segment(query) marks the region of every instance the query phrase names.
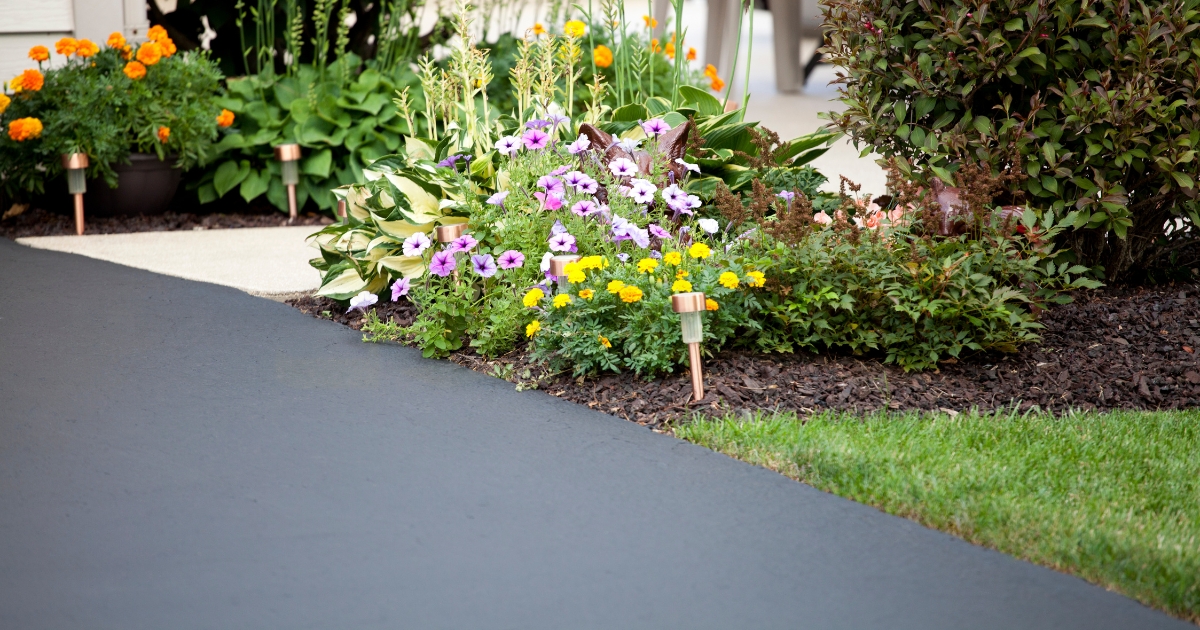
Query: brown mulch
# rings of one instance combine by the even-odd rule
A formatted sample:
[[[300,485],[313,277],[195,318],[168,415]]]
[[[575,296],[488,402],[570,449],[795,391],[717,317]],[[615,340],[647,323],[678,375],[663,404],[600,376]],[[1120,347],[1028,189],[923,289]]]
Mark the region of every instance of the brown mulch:
[[[85,222],[86,234],[112,234],[140,232],[240,228],[257,227],[272,227],[289,225],[287,214],[275,211],[222,214],[197,214],[185,212],[167,212],[161,215],[87,216]],[[75,235],[74,217],[55,213],[38,208],[31,208],[19,214],[0,220],[0,236],[12,239],[35,236]],[[333,223],[330,217],[309,212],[302,214],[290,225],[317,226]]]
[[[694,404],[686,371],[648,382],[629,375],[605,375],[576,379],[567,374],[551,374],[542,366],[530,364],[523,347],[491,361],[465,349],[452,355],[451,361],[516,382],[519,388],[538,388],[559,397],[657,429],[698,411],[711,414],[785,409],[807,414],[823,410],[945,410],[950,412],[1036,406],[1042,410],[1171,409],[1200,408],[1200,284],[1132,289],[1109,289],[1076,295],[1075,302],[1043,312],[1043,342],[1009,355],[986,353],[943,362],[937,371],[909,374],[876,358],[832,354],[763,355],[739,351],[724,352],[705,361],[706,398]],[[348,314],[331,299],[306,297],[287,302],[304,312],[361,329],[362,313]],[[409,325],[416,313],[412,304],[382,302],[375,308],[378,317]]]

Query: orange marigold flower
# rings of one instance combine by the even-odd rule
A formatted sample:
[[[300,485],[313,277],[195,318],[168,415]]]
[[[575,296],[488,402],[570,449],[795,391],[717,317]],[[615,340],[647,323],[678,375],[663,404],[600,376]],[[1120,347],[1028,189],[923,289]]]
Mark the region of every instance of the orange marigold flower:
[[[711,78],[711,83],[710,88],[715,92],[719,92],[723,90],[725,86],[725,82],[719,77],[713,76]]]
[[[719,304],[714,300],[710,298],[706,298],[705,302],[706,310],[711,311],[717,311],[719,308]]]
[[[31,91],[38,91],[44,86],[44,78],[41,72],[35,69],[27,69],[11,81],[10,85],[14,92]]]
[[[546,33],[545,27],[540,23],[535,23],[532,30],[535,35],[541,35]]]
[[[2,114],[7,108],[11,102],[11,99],[6,95],[0,92],[0,114]]]
[[[149,40],[154,42],[158,42],[168,37],[167,31],[160,25],[154,25],[147,31],[146,35]]]
[[[647,28],[654,28],[658,26],[658,21],[654,18],[648,15],[644,15],[643,20]]]
[[[145,66],[141,63],[137,61],[131,61],[125,65],[123,69],[124,74],[133,80],[137,80],[143,78],[146,74],[147,71]]]
[[[674,43],[668,43],[665,48],[664,52],[669,58],[673,60],[675,56],[676,49]]]
[[[161,59],[163,51],[161,46],[155,42],[148,42],[141,45],[138,49],[136,55],[137,60],[146,66],[151,66],[157,63]]]
[[[689,61],[694,61],[697,57],[697,53],[695,47],[689,47],[685,58]]]
[[[58,54],[66,56],[69,56],[75,53],[77,46],[77,40],[69,37],[63,37],[55,43],[55,49]]]
[[[121,51],[121,55],[122,59],[127,61],[131,60],[133,54],[131,45],[127,44],[122,47]]]
[[[165,144],[169,140],[170,132],[170,128],[166,126],[160,126],[157,131],[156,134],[160,142]]]
[[[76,55],[82,58],[90,57],[99,52],[99,47],[93,42],[87,39],[81,39],[77,41]]]
[[[607,68],[611,66],[613,62],[613,52],[607,46],[599,45],[594,49],[593,58],[595,65],[602,68]]]
[[[49,58],[49,50],[44,46],[38,45],[32,47],[29,51],[28,56],[33,60],[38,62],[47,61]]]
[[[226,109],[222,109],[220,114],[217,117],[217,123],[219,127],[227,128],[231,126],[235,119],[234,113]]]
[[[178,51],[172,39],[168,37],[157,42],[162,50],[162,57],[170,57]]]
[[[12,140],[19,142],[39,137],[41,135],[43,128],[42,122],[36,118],[22,118],[11,121],[7,132]]]
[[[707,64],[703,75],[711,79],[719,75],[715,66],[711,64]]]
[[[651,39],[650,46],[651,52],[659,52],[660,50],[659,40],[655,38],[656,39]]]
[[[114,49],[123,49],[126,45],[126,40],[122,33],[118,32],[113,32],[108,38],[106,42],[107,46]]]

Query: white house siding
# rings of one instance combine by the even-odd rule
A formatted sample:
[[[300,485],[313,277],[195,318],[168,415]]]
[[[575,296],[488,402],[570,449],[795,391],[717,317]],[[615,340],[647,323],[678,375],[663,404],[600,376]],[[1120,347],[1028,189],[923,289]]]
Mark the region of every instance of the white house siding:
[[[142,40],[149,26],[144,0],[0,0],[0,81],[7,81],[25,69],[36,67],[36,63],[28,58],[28,50],[35,45],[43,45],[53,51],[54,42],[63,37],[87,38],[102,46],[112,32],[121,31],[132,41]],[[61,58],[52,53],[52,60],[61,62]]]

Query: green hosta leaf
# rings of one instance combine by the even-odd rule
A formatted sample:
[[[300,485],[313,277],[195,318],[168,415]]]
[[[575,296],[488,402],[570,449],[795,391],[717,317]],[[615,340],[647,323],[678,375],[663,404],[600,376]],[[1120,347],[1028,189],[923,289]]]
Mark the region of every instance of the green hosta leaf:
[[[240,195],[245,201],[249,202],[268,191],[272,174],[266,168],[260,171],[252,169],[248,175],[241,183],[239,191]]]
[[[695,104],[699,113],[706,116],[720,116],[723,112],[723,108],[720,101],[716,97],[701,89],[691,86],[683,85],[679,87],[679,95],[685,102]]]
[[[648,111],[643,105],[635,103],[619,108],[612,113],[612,122],[634,122],[648,119],[649,115]]]
[[[300,169],[302,173],[323,179],[328,178],[329,176],[332,163],[332,153],[331,149],[326,148],[311,154],[301,160]]]
[[[246,160],[241,160],[240,163],[230,160],[221,164],[217,169],[214,175],[213,184],[218,196],[222,197],[239,184],[248,176],[251,171],[250,163]]]
[[[654,116],[661,116],[672,110],[671,109],[670,103],[666,98],[654,96],[647,100],[646,107],[650,114]]]
[[[678,112],[672,111],[667,113],[663,116],[663,120],[673,128],[684,124],[689,121],[684,115]]]

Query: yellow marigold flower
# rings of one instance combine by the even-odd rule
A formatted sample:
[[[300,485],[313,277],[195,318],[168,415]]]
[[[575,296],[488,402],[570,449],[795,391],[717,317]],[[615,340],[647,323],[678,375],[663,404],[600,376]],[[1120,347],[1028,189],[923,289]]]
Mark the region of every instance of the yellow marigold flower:
[[[594,296],[594,291],[591,289],[586,289],[579,291],[579,297],[586,300],[591,300]]]
[[[535,35],[541,35],[546,33],[545,27],[540,23],[535,23],[532,30]]]
[[[539,320],[534,320],[527,325],[525,335],[530,338],[539,331],[541,330],[541,325]]]
[[[44,86],[44,78],[41,72],[35,69],[27,69],[11,81],[10,85],[14,92],[31,91],[38,91]]]
[[[585,24],[581,21],[575,20],[566,22],[564,28],[564,32],[568,37],[577,38],[581,37],[585,34],[586,30]]]
[[[640,273],[650,273],[658,267],[658,261],[652,258],[644,258],[637,263],[637,268]]]
[[[29,51],[28,56],[33,60],[38,62],[47,61],[49,58],[49,51],[45,46],[35,45]]]
[[[599,343],[605,347],[611,349],[612,345],[609,339],[608,339],[602,335],[599,335],[598,338]]]
[[[651,16],[647,15],[643,15],[643,20],[647,28],[654,28],[658,26],[657,20]]]
[[[148,42],[141,45],[138,49],[136,55],[137,60],[146,66],[152,66],[159,62],[162,57],[162,48],[157,42]]]
[[[63,37],[55,43],[55,49],[58,54],[66,56],[69,56],[75,53],[77,46],[77,40],[69,37]]]
[[[578,284],[583,282],[587,279],[585,273],[581,270],[576,270],[567,273],[567,278],[569,283],[574,284]]]
[[[619,294],[621,290],[625,288],[626,286],[622,281],[618,280],[613,280],[608,283],[606,288],[608,292],[615,294]]]
[[[684,270],[681,269],[677,270],[676,275],[675,274],[676,279],[681,279],[686,277],[690,275],[689,272],[688,272]]]
[[[544,292],[539,288],[534,288],[527,292],[523,298],[523,302],[524,306],[531,308],[537,305],[545,296]]]
[[[568,305],[573,301],[570,295],[565,293],[562,293],[555,296],[553,300],[553,304],[554,308],[562,308]]]
[[[36,118],[27,117],[11,121],[8,128],[8,133],[11,139],[15,141],[20,142],[30,139],[38,138],[42,134],[43,126],[40,120]]]
[[[637,286],[628,285],[621,289],[619,293],[619,296],[622,301],[628,303],[633,303],[639,301],[643,296],[643,292]]]
[[[718,279],[718,283],[729,289],[734,289],[738,287],[739,283],[739,279],[737,275],[731,272],[723,272]]]
[[[585,270],[606,268],[608,266],[607,261],[604,257],[596,255],[581,258],[578,262],[581,268]]]
[[[0,92],[0,114],[2,114],[7,108],[11,102],[11,99],[6,95]]]
[[[720,305],[714,300],[710,298],[706,298],[705,303],[706,310],[711,311],[717,311]]]
[[[680,252],[675,251],[664,254],[663,259],[664,262],[671,265],[680,265],[682,261],[682,257]]]
[[[703,259],[711,255],[711,250],[706,244],[697,242],[690,246],[688,250],[689,256],[695,259]]]
[[[160,126],[157,131],[156,135],[160,142],[164,144],[168,142],[170,134],[170,128],[166,126]]]
[[[695,47],[689,47],[685,58],[689,61],[693,61],[697,59],[697,53]]]
[[[227,128],[231,126],[235,119],[234,113],[226,109],[222,109],[216,120],[219,127]]]
[[[692,284],[686,280],[678,279],[673,283],[671,288],[674,293],[686,293],[692,291]]]
[[[753,287],[761,287],[765,285],[765,275],[758,271],[752,271],[747,274],[752,279],[747,283]]]
[[[78,57],[87,58],[92,56],[99,52],[99,46],[87,39],[81,39],[77,41],[77,45],[75,53]]]
[[[613,52],[606,46],[600,45],[595,47],[593,54],[593,59],[596,66],[603,68],[607,68],[611,66],[613,62]]]
[[[168,33],[164,27],[160,25],[153,25],[146,33],[147,38],[151,41],[157,42],[168,37]]]
[[[106,44],[109,48],[118,49],[123,49],[126,45],[126,40],[122,33],[118,32],[114,32],[107,39]]]
[[[126,76],[133,80],[137,80],[143,78],[146,74],[146,67],[141,63],[137,61],[130,61],[124,66],[123,71]]]

